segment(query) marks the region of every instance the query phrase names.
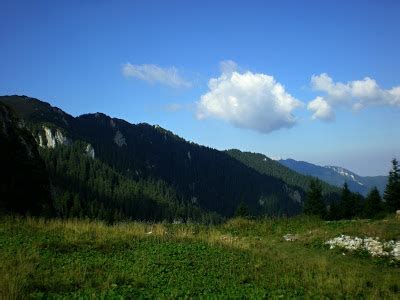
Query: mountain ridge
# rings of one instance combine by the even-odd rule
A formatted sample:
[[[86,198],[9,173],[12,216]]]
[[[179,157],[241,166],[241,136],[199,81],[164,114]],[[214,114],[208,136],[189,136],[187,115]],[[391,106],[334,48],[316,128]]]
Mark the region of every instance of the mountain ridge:
[[[303,161],[299,161],[292,159],[279,159],[278,162],[287,167],[302,174],[316,177],[332,185],[340,187],[347,181],[350,191],[357,192],[362,194],[365,196],[372,188],[377,187],[382,196],[385,189],[387,181],[387,176],[361,176],[343,167],[330,165],[322,166]]]
[[[45,102],[27,97],[13,96],[2,96],[0,100],[14,108],[30,129],[38,142],[45,139],[45,134],[54,138],[58,134],[60,142],[50,143],[57,148],[57,144],[63,144],[67,141],[83,141],[92,147],[94,156],[123,176],[135,180],[144,179],[153,180],[161,180],[174,189],[182,198],[185,203],[194,203],[206,211],[215,212],[223,216],[232,216],[240,203],[245,202],[252,214],[292,215],[300,212],[305,194],[306,186],[297,186],[247,165],[224,152],[188,141],[157,125],[151,125],[146,123],[132,124],[124,120],[108,116],[102,113],[94,113],[84,114],[74,117]]]

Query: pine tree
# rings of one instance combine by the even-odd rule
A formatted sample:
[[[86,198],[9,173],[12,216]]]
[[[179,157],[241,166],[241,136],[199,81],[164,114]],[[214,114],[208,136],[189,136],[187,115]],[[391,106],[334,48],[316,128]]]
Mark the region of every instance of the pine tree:
[[[375,186],[369,193],[367,197],[364,205],[363,214],[364,217],[371,218],[375,217],[381,212],[382,208],[382,203],[380,195],[378,190]]]
[[[384,199],[386,203],[387,209],[391,212],[393,212],[399,209],[400,209],[400,176],[399,171],[398,162],[395,158],[392,161],[392,169],[389,174],[388,182],[386,187],[384,195]]]
[[[306,197],[304,205],[304,213],[310,215],[315,215],[320,217],[324,217],[326,213],[325,208],[325,206],[322,195],[322,187],[321,183],[318,178],[314,180],[314,179],[310,181],[310,183],[309,190]]]
[[[354,196],[349,189],[348,186],[347,182],[345,182],[342,191],[341,199],[340,203],[341,217],[346,219],[350,219],[355,216],[357,210],[357,206],[355,202],[355,198]]]
[[[240,202],[235,212],[235,216],[238,217],[245,217],[249,215],[249,213],[247,205],[242,201],[243,202]]]
[[[339,204],[335,202],[332,202],[329,208],[328,219],[331,220],[337,220],[341,219],[341,212]]]

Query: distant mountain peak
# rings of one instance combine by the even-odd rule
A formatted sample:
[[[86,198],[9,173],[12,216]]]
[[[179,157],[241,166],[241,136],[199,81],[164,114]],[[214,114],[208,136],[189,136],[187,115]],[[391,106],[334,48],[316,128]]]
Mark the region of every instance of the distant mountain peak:
[[[358,184],[363,186],[364,184],[357,179],[361,177],[360,176],[342,167],[326,165],[324,167],[332,170],[345,177],[350,179]]]

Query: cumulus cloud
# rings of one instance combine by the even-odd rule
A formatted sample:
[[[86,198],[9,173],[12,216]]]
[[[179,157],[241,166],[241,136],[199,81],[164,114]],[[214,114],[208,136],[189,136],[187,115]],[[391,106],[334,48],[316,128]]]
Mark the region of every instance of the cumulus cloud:
[[[122,72],[125,77],[131,77],[152,83],[158,83],[166,85],[171,87],[178,88],[183,88],[191,86],[191,82],[188,81],[181,76],[177,68],[175,67],[162,68],[162,67],[152,64],[134,65],[127,62],[122,68]]]
[[[361,80],[350,81],[346,83],[339,82],[335,82],[326,72],[319,75],[313,75],[311,79],[311,85],[314,90],[323,92],[326,94],[322,97],[318,97],[309,103],[308,109],[314,112],[313,118],[326,119],[326,116],[333,113],[328,113],[329,110],[332,111],[332,107],[340,105],[350,106],[355,110],[359,110],[370,105],[390,105],[400,107],[400,86],[394,87],[391,89],[382,89],[373,78],[366,77]]]
[[[321,97],[317,97],[312,101],[308,103],[307,108],[313,112],[312,118],[315,119],[320,119],[326,121],[332,121],[335,119],[335,115],[333,111],[331,106]]]
[[[220,64],[221,70],[221,75],[217,78],[210,78],[208,85],[209,91],[202,96],[197,104],[197,115],[198,119],[204,119],[210,117],[224,120],[232,124],[237,127],[251,129],[255,130],[262,133],[266,133],[286,127],[287,128],[291,127],[296,123],[296,119],[292,113],[294,109],[304,104],[290,95],[280,83],[275,80],[273,76],[260,73],[253,73],[249,71],[241,73],[236,70],[236,64],[231,61],[225,61]]]

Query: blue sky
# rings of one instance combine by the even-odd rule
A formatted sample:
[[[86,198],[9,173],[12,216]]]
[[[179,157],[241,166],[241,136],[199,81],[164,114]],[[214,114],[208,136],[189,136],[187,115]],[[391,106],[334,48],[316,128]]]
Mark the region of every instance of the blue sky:
[[[0,6],[0,94],[25,94],[48,102],[74,115],[98,111],[136,123],[143,122],[160,125],[191,141],[220,149],[237,148],[276,157],[291,158],[317,163],[343,166],[362,175],[387,174],[392,156],[400,159],[400,87],[400,33],[400,1],[34,1],[2,0]]]

